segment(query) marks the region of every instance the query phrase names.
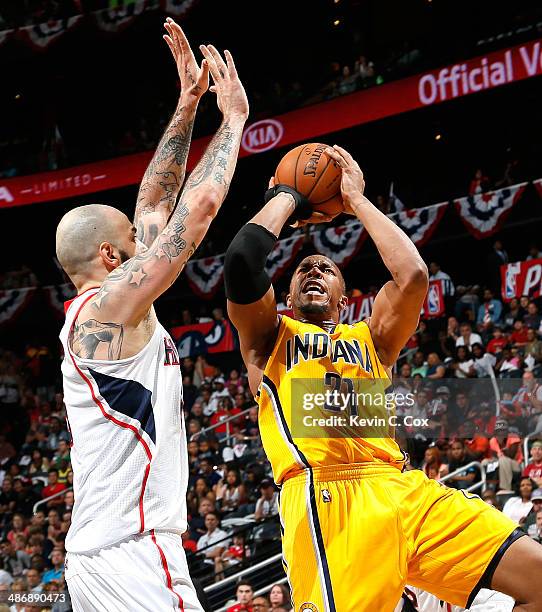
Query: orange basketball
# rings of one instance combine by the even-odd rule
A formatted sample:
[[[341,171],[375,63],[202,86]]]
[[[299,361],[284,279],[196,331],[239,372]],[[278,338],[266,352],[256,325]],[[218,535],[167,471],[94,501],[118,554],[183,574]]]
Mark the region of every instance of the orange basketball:
[[[285,184],[295,189],[306,197],[311,203],[316,211],[323,212],[331,216],[336,216],[344,210],[340,192],[341,170],[334,160],[324,152],[327,145],[320,143],[309,143],[297,147],[288,152],[281,160],[275,172],[275,184]]]

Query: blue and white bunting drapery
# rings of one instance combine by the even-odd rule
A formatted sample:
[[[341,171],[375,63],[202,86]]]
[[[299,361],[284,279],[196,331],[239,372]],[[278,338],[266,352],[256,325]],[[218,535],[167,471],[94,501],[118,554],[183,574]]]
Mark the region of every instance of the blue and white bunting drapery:
[[[207,299],[211,298],[222,284],[223,276],[224,261],[225,255],[221,254],[216,256],[198,260],[188,261],[186,268],[186,273],[188,281],[193,291],[200,297]]]
[[[346,225],[335,227],[325,227],[318,229],[311,233],[313,243],[317,251],[332,260],[340,267],[346,266],[351,259],[357,254],[367,235],[363,225],[357,220]]]
[[[528,183],[521,183],[516,185],[497,190],[456,199],[454,203],[457,211],[464,225],[471,234],[479,240],[493,234],[499,230],[515,204],[519,199]]]
[[[49,21],[45,23],[23,27],[18,30],[17,37],[37,50],[42,51],[48,48],[51,44],[57,40],[67,32],[79,24],[83,19],[83,15],[78,15],[70,18]]]
[[[31,288],[13,289],[0,291],[0,325],[4,325],[15,321],[18,317],[25,309],[34,297],[36,292],[36,287]]]
[[[192,9],[195,4],[197,4],[198,0],[162,0],[161,5],[162,10],[169,16],[180,17],[184,17]]]
[[[161,9],[166,14],[180,19],[184,17],[198,4],[199,0],[132,0],[124,2],[119,0],[117,8],[100,9],[83,14],[28,26],[0,31],[0,47],[9,40],[14,38],[27,44],[37,51],[42,51],[46,49],[55,41],[82,21],[93,21],[97,28],[103,32],[110,34],[116,33],[131,25],[135,18],[144,12]]]
[[[103,32],[113,34],[123,30],[129,26],[137,16],[148,10],[154,10],[158,8],[158,0],[135,0],[135,2],[119,8],[103,9],[94,12],[93,16],[97,27]]]
[[[416,209],[404,209],[403,211],[388,215],[409,237],[416,246],[423,246],[430,238],[434,232],[446,210],[448,202],[443,202],[438,204]]]
[[[499,190],[458,199],[452,202],[467,228],[477,238],[483,238],[499,230],[513,206],[520,198],[529,183],[523,183]],[[329,257],[339,266],[345,267],[357,253],[368,235],[362,224],[358,220],[348,219],[343,226],[335,227],[316,225],[308,235],[317,251]],[[36,294],[42,291],[48,303],[56,314],[63,317],[63,302],[74,296],[70,282],[55,286],[48,286],[41,288],[0,290],[0,325],[4,324],[21,313]],[[449,202],[445,202],[417,209],[407,209],[388,215],[410,238],[418,247],[426,244],[435,230],[448,207]],[[211,299],[222,285],[225,253],[210,258],[191,260],[186,267],[187,280],[193,290],[200,298]],[[303,233],[295,233],[289,237],[278,241],[268,258],[265,269],[274,282],[292,265],[306,238]],[[532,182],[542,199],[542,178]]]
[[[273,249],[269,255],[266,264],[266,272],[274,283],[292,263],[303,244],[304,239],[304,235],[293,235],[292,237],[277,241]]]

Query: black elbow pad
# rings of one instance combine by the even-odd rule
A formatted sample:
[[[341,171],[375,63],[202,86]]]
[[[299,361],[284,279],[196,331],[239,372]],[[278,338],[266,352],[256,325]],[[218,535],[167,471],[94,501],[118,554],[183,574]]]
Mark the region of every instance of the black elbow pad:
[[[264,269],[269,254],[277,241],[277,237],[264,227],[253,223],[248,223],[242,227],[233,240],[226,253],[224,268],[224,274],[225,290],[227,299],[238,304],[249,304],[255,302],[265,295],[271,285],[271,280]]]

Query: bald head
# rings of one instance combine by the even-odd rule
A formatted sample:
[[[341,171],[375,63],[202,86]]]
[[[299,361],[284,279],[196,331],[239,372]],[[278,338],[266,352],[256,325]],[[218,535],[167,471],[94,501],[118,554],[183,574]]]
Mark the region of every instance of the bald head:
[[[120,264],[134,255],[131,249],[133,234],[132,224],[124,213],[111,206],[99,204],[92,204],[75,208],[64,215],[57,228],[56,239],[56,251],[57,257],[62,267],[68,275],[77,285],[88,276],[94,276],[101,271],[106,275],[109,271],[102,261],[100,246],[106,243],[112,246],[111,252],[116,254]],[[80,282],[75,282],[76,277]]]

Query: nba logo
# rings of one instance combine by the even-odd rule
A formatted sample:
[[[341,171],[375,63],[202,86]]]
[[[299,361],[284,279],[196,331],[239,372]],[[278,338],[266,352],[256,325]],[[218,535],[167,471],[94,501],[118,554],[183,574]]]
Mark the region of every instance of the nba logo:
[[[427,300],[427,309],[429,315],[437,315],[440,311],[440,296],[438,291],[435,285],[431,284],[429,288]]]
[[[505,275],[505,298],[510,299],[516,297],[516,277],[520,271],[520,262],[515,263],[507,265]]]
[[[330,490],[324,489],[322,491],[322,498],[324,503],[330,503],[331,501],[331,495],[329,491]]]

